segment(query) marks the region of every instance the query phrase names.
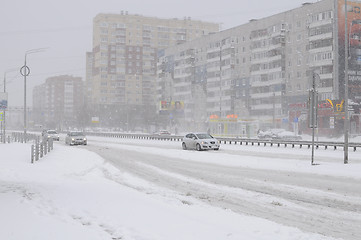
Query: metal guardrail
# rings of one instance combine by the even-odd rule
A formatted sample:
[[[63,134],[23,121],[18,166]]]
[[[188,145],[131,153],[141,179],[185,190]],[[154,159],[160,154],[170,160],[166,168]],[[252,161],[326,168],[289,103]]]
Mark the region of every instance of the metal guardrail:
[[[312,145],[312,141],[300,141],[278,140],[273,139],[271,140],[261,139],[239,138],[232,138],[216,137],[220,142],[224,144],[233,144],[253,146],[265,146],[290,147],[294,148],[298,146],[300,148],[305,147],[310,148]],[[114,133],[86,132],[86,135],[93,136],[97,136],[118,138],[139,139],[157,140],[168,141],[181,141],[184,136],[170,135],[156,135],[121,133]],[[344,148],[344,142],[334,142],[318,141],[314,143],[317,150],[321,147],[325,149],[331,149],[335,150],[338,148]],[[352,148],[354,152],[359,148],[361,148],[361,143],[355,143],[349,142],[349,148]]]
[[[34,160],[37,161],[44,156],[53,149],[53,139],[51,138],[43,137],[40,142],[40,137],[38,137],[34,142],[33,146],[32,144],[31,147],[31,163],[34,163]]]
[[[53,149],[53,138],[41,137],[39,134],[29,133],[26,134],[26,140],[25,142],[25,137],[23,132],[11,132],[11,138],[9,134],[7,137],[8,139],[8,143],[13,142],[18,142],[23,143],[28,142],[33,139],[34,144],[31,145],[31,163],[34,163],[34,161],[37,161],[44,156]]]
[[[36,140],[39,136],[40,135],[29,133],[26,134],[26,140],[23,132],[12,132],[11,135],[11,140],[15,142],[22,142],[20,143],[28,142],[30,140]]]

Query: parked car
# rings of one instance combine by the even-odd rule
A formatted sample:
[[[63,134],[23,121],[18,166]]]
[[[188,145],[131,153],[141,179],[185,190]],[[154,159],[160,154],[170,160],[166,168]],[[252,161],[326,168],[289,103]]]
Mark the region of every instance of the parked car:
[[[275,139],[284,140],[295,141],[302,140],[302,136],[299,135],[294,133],[295,132],[286,131],[282,131],[278,133],[274,138]]]
[[[161,130],[158,132],[154,132],[155,135],[160,135],[158,136],[165,135],[171,135],[171,133],[167,130]]]
[[[219,141],[208,133],[189,133],[187,134],[186,134],[182,141],[182,147],[184,150],[189,149],[196,149],[197,151],[214,149],[212,150],[219,150],[220,146],[220,141]]]
[[[293,132],[287,131],[283,129],[270,129],[266,131],[260,131],[258,134],[258,138],[261,139],[270,140],[274,139],[283,140],[289,140],[291,141],[302,140],[302,138],[300,135],[296,134]]]
[[[47,129],[46,134],[49,140],[49,138],[51,138],[56,141],[59,141],[60,139],[59,134],[54,130],[48,130]]]
[[[87,145],[87,139],[83,132],[75,131],[71,131],[73,132],[68,132],[65,138],[65,144],[74,145]]]

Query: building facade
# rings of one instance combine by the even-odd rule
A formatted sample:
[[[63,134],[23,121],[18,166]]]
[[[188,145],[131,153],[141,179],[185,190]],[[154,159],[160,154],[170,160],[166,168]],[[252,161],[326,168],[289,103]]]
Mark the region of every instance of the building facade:
[[[83,80],[79,77],[75,77],[67,75],[65,75],[47,78],[45,83],[34,87],[33,92],[33,117],[34,121],[37,125],[41,125],[46,128],[66,129],[69,127],[82,127],[82,125],[86,123],[84,118],[86,114],[84,111]]]
[[[219,25],[217,24],[191,20],[190,18],[178,19],[161,19],[154,17],[148,17],[137,15],[131,15],[126,12],[120,14],[99,14],[94,18],[93,25],[93,48],[91,53],[87,53],[87,73],[89,73],[86,78],[87,92],[93,105],[110,108],[121,111],[123,107],[128,108],[135,108],[141,106],[146,107],[155,104],[155,90],[157,59],[157,50],[179,44],[195,39],[213,32],[219,31]]]
[[[298,8],[261,19],[252,19],[247,23],[231,29],[203,37],[199,39],[159,51],[157,87],[158,100],[171,99],[177,101],[184,101],[184,109],[185,115],[182,121],[191,126],[203,126],[221,134],[236,132],[236,135],[254,135],[257,129],[272,127],[296,128],[303,127],[306,131],[308,109],[307,103],[313,77],[315,78],[320,103],[334,101],[339,105],[344,95],[344,37],[344,0],[324,0],[313,3],[305,3]],[[360,91],[360,46],[361,26],[360,2],[348,2],[350,54],[353,59],[353,68],[349,71],[351,87],[350,94],[354,102],[359,102],[361,96]],[[325,115],[319,116],[324,128],[330,128],[333,121],[342,122],[342,109],[337,113],[330,104],[328,113],[333,112],[335,116]]]

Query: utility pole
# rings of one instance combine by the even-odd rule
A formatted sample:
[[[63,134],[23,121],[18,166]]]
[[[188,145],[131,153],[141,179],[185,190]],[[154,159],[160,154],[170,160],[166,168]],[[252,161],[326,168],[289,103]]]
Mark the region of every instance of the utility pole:
[[[222,115],[222,46],[223,42],[221,39],[220,44],[220,70],[219,74],[220,84],[220,92],[219,109],[219,134],[223,133],[222,132],[222,127],[221,123]]]
[[[6,118],[5,118],[6,116],[5,111],[6,113],[6,109],[4,109],[3,114],[3,143],[6,143],[6,136],[5,138],[6,134],[5,136],[6,132]],[[4,94],[6,94],[6,71],[4,74]]]
[[[348,149],[349,143],[348,143],[349,123],[348,102],[349,95],[348,82],[348,46],[349,38],[348,40],[347,16],[348,12],[347,7],[347,0],[345,0],[345,83],[344,106],[345,110],[344,127],[344,164],[348,164]]]
[[[276,103],[276,95],[274,91],[273,93],[273,116],[272,120],[273,128],[276,128],[276,111],[275,113],[276,105],[275,107]]]
[[[316,73],[313,73],[312,78],[312,87],[309,91],[309,127],[312,128],[312,148],[311,161],[311,165],[314,165],[314,148],[315,128],[317,128],[318,124],[317,113],[318,97],[318,93],[316,89]]]
[[[27,141],[27,120],[26,115],[27,117],[26,94],[26,77],[30,74],[30,70],[28,66],[27,65],[27,55],[39,52],[45,51],[48,48],[39,48],[37,49],[32,49],[25,52],[24,64],[25,65],[21,67],[20,72],[21,74],[24,78],[24,138],[25,144]]]

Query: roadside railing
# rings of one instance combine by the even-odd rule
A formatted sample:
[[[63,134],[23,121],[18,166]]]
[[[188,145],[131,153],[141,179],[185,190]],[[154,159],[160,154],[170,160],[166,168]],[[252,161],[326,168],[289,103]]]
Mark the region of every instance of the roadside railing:
[[[39,136],[39,135],[31,133],[27,133],[26,135],[26,139],[25,140],[25,136],[23,132],[12,132],[11,135],[11,140],[15,142],[19,142],[22,143],[27,142],[31,140],[36,140]],[[9,136],[8,137],[9,139]]]
[[[1,134],[0,135],[0,143],[10,143],[11,142],[11,138],[10,135],[5,136]]]
[[[46,155],[48,155],[46,154],[52,150],[53,150],[53,139],[51,138],[43,137],[41,140],[40,137],[39,135],[34,141],[34,144],[31,145],[31,163],[34,163],[34,161],[38,161],[38,160]]]
[[[266,139],[248,138],[232,138],[220,137],[216,138],[223,144],[231,144],[251,146],[262,146],[290,147],[294,148],[296,147],[301,148],[305,147],[310,148],[312,147],[312,141],[307,141],[299,140],[295,141],[274,139],[270,140]],[[120,133],[111,133],[91,132],[87,132],[86,135],[92,136],[96,136],[116,138],[139,139],[151,140],[172,141],[181,141],[184,136],[174,135],[162,135],[142,134]],[[339,148],[344,148],[344,142],[335,142],[317,141],[314,143],[316,149],[322,148],[327,149],[331,149],[335,150]],[[355,151],[361,148],[361,143],[357,143],[349,142],[349,147]]]
[[[8,143],[13,142],[17,142],[22,143],[29,142],[33,141],[33,144],[31,146],[31,163],[33,163],[43,157],[49,152],[52,150],[54,146],[52,138],[45,137],[41,137],[39,134],[33,133],[27,133],[26,136],[26,140],[25,142],[25,137],[23,132],[12,132],[10,137],[10,135],[7,136],[8,142]]]

